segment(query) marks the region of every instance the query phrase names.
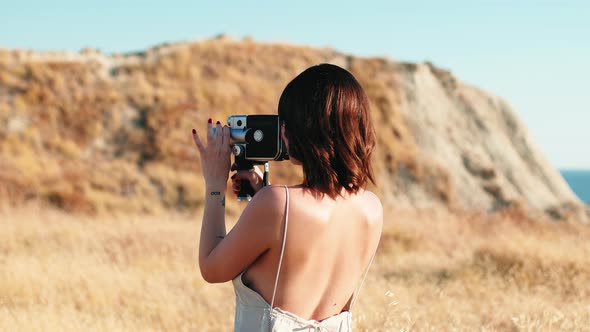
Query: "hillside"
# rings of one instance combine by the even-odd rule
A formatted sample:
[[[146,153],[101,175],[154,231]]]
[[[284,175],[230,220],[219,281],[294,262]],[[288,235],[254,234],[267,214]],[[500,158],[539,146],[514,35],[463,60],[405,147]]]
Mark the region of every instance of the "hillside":
[[[507,208],[528,209],[544,212],[555,218],[588,222],[589,210],[580,203],[556,170],[549,165],[533,142],[525,127],[501,98],[462,83],[450,73],[431,64],[400,63],[388,59],[356,57],[330,50],[220,38],[191,43],[163,45],[140,53],[108,56],[91,49],[79,53],[0,50],[0,200],[12,205],[39,199],[68,211],[94,214],[111,211],[152,213],[167,209],[188,210],[199,208],[203,199],[196,151],[191,141],[190,128],[202,126],[208,118],[223,119],[232,114],[274,113],[281,90],[296,74],[313,64],[329,62],[349,69],[367,90],[378,134],[378,147],[375,158],[378,185],[375,189],[388,207],[447,207],[454,210],[495,210]],[[286,163],[276,163],[272,167],[272,182],[294,183],[302,176]]]

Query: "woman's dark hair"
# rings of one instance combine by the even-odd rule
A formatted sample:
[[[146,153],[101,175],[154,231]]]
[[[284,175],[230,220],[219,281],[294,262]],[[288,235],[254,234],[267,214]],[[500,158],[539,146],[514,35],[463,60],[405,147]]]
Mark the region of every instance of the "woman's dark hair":
[[[362,87],[350,72],[332,64],[321,64],[309,68],[300,74],[288,84],[281,95],[278,107],[278,114],[285,128],[285,135],[288,141],[290,155],[301,162],[303,167],[304,183],[314,192],[334,198],[340,195],[343,187],[348,193],[356,193],[370,181],[375,183],[374,176],[371,165],[371,155],[375,146],[375,134],[368,108],[368,99]]]

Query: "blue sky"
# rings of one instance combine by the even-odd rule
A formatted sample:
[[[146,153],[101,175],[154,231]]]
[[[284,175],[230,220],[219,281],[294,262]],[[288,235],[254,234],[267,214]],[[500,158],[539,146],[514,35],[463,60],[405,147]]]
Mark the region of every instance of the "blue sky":
[[[396,60],[419,62],[428,61],[450,70],[461,80],[485,89],[505,98],[529,128],[538,145],[552,164],[560,168],[590,168],[590,129],[590,70],[590,2],[578,1],[305,1],[126,1],[0,1],[0,47],[15,48],[78,50],[85,47],[99,48],[106,53],[138,50],[168,41],[199,40],[226,33],[238,38],[249,36],[259,41],[292,43],[321,47],[332,47],[342,52],[363,56],[383,56]]]

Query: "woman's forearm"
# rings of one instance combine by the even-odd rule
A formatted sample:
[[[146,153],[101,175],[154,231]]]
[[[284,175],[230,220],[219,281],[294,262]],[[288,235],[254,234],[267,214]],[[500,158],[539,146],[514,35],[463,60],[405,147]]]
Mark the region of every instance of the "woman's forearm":
[[[226,236],[225,215],[225,203],[226,187],[207,187],[205,194],[205,206],[203,216],[200,236],[199,253],[199,263],[202,273],[205,266],[207,258],[220,241]]]

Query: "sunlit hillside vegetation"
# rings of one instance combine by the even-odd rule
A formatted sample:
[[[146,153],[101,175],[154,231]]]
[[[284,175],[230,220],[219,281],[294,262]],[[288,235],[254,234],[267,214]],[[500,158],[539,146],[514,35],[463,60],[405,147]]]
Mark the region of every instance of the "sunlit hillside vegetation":
[[[82,54],[38,53],[14,50],[0,50],[0,188],[0,198],[19,204],[32,199],[40,199],[67,211],[93,214],[108,211],[151,213],[164,209],[193,210],[202,204],[201,182],[196,152],[191,140],[190,129],[203,127],[209,117],[221,120],[232,114],[275,113],[278,99],[283,88],[294,76],[312,64],[330,62],[349,67],[365,87],[371,99],[374,118],[379,125],[379,139],[384,153],[377,153],[377,172],[392,172],[401,165],[405,165],[419,182],[420,176],[444,177],[444,172],[439,175],[426,163],[416,163],[411,138],[396,111],[395,77],[387,69],[392,66],[406,66],[381,59],[368,59],[346,56],[329,49],[314,49],[302,47],[260,44],[249,41],[208,40],[204,42],[157,47],[140,54],[105,56],[88,51]],[[273,167],[273,179],[293,182],[300,176],[296,171],[279,164]],[[444,196],[445,186],[436,185],[432,188]]]
[[[518,214],[489,215],[477,214],[452,215],[431,211],[391,211],[385,216],[387,220],[377,255],[354,311],[355,331],[590,331],[590,229],[581,226],[529,220]],[[197,256],[200,216],[167,212],[156,216],[77,217],[37,206],[5,209],[0,214],[0,331],[229,331],[233,323],[233,291],[230,284],[212,285],[205,282],[198,271]]]

